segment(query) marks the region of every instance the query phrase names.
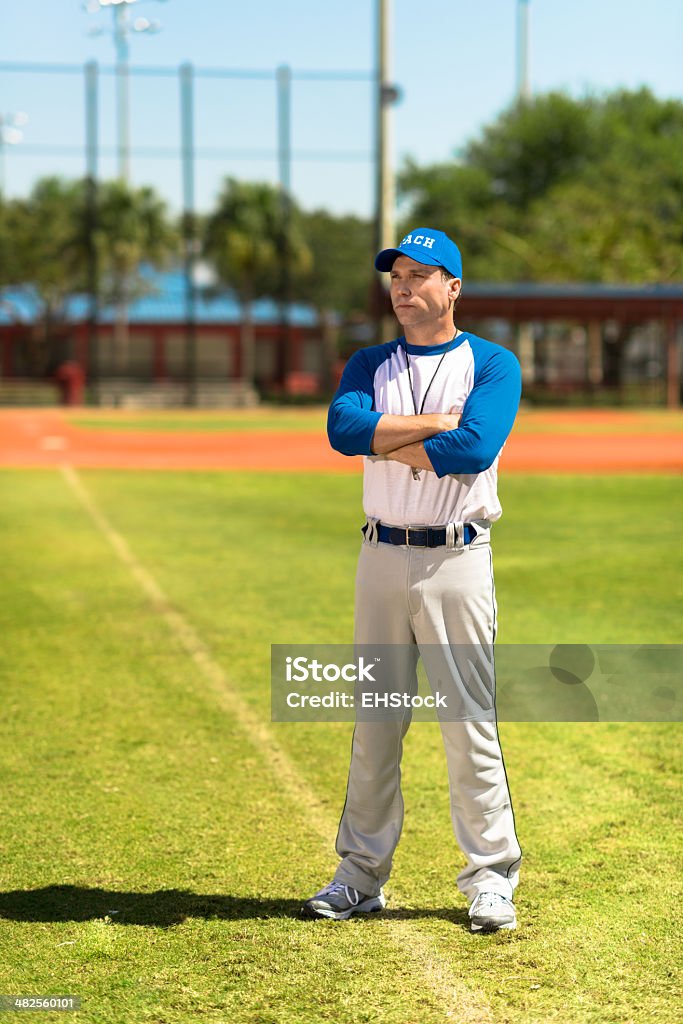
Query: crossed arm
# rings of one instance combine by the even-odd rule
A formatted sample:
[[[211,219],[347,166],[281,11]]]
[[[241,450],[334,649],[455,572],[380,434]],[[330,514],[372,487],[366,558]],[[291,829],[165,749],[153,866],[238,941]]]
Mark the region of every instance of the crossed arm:
[[[476,359],[474,385],[464,404],[462,418],[457,414],[435,413],[407,416],[382,413],[375,408],[374,376],[377,368],[376,360],[385,358],[385,345],[369,350],[360,350],[349,361],[328,414],[328,437],[333,448],[346,456],[363,455],[389,459],[416,469],[432,471],[440,478],[450,474],[477,474],[489,468],[500,451],[512,427],[519,403],[521,384],[519,364],[512,352],[478,338],[475,348]]]
[[[384,414],[378,422],[371,443],[373,453],[409,466],[434,472],[434,468],[425,450],[423,441],[438,434],[456,429],[460,421],[460,414],[450,414],[435,413],[409,416]]]

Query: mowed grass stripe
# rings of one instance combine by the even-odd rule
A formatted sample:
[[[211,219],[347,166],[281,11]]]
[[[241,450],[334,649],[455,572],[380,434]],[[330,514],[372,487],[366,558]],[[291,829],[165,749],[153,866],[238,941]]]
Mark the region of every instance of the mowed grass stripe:
[[[114,529],[91,497],[73,467],[65,466],[61,470],[65,480],[94,523],[150,601],[155,612],[162,617],[170,631],[209,685],[216,700],[237,722],[279,783],[297,800],[303,796],[316,824],[324,824],[325,811],[311,788],[304,783],[288,757],[273,737],[270,730],[241,698],[230,682],[224,670],[213,657],[196,630],[184,615],[172,606],[153,576],[135,557],[125,539]],[[331,826],[323,832],[323,839],[329,842],[334,834]]]
[[[332,844],[337,824],[276,739],[272,731],[239,696],[222,668],[214,659],[195,629],[182,613],[173,608],[153,576],[137,560],[124,538],[111,525],[94,501],[74,468],[67,465],[62,467],[64,479],[123,564],[127,567],[160,616],[209,684],[216,699],[235,719],[270,770],[277,784],[294,803],[303,801],[311,827],[328,850]],[[438,1000],[446,1020],[484,1023],[491,1020],[491,1011],[481,995],[456,977],[435,953],[431,939],[422,933],[415,922],[391,921],[382,923],[381,933],[387,936],[401,954],[410,948],[411,954],[403,970],[420,973]]]

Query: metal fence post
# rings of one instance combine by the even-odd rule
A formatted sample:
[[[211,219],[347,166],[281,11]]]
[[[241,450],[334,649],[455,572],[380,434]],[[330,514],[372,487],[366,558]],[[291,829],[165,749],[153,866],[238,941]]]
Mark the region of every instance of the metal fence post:
[[[98,191],[97,187],[98,165],[98,66],[96,61],[90,61],[84,66],[86,152],[85,239],[88,256],[88,327],[87,331],[88,345],[88,375],[91,384],[93,401],[99,405],[101,398],[101,375],[99,341],[99,279],[98,252],[95,238],[98,214]]]
[[[187,387],[186,402],[188,406],[196,406],[198,401],[197,370],[196,294],[195,269],[197,247],[195,201],[194,159],[194,71],[191,62],[180,65],[179,74],[181,101],[181,138],[183,205],[183,234],[185,289],[185,323]]]

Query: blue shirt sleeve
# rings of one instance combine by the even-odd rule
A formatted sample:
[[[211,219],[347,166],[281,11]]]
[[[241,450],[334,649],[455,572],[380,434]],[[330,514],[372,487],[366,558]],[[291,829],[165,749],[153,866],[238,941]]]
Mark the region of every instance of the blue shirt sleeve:
[[[374,376],[375,368],[368,356],[367,350],[360,350],[351,357],[344,370],[339,387],[333,399],[328,413],[327,430],[330,443],[334,449],[347,456],[360,455],[373,455],[370,446],[378,422],[383,414],[374,410]]]
[[[485,348],[474,343],[473,347],[475,359],[474,386],[465,403],[460,424],[457,429],[436,435],[424,442],[425,450],[439,478],[451,474],[477,474],[489,468],[502,448],[513,426],[521,395],[521,373],[518,361],[512,352],[491,343],[485,343]]]

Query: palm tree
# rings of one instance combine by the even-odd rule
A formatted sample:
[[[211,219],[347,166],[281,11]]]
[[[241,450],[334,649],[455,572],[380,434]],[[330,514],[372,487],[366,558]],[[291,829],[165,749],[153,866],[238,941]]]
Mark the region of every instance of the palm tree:
[[[280,190],[266,183],[249,183],[227,178],[218,199],[216,207],[207,220],[204,237],[204,252],[213,265],[221,283],[234,289],[242,304],[241,343],[241,376],[253,383],[255,371],[255,355],[253,313],[253,300],[265,296],[288,299],[283,293],[283,263],[288,257],[291,273],[302,273],[310,263],[310,253],[301,238],[297,210],[290,199],[284,197]]]
[[[125,366],[129,339],[127,307],[130,300],[145,289],[139,273],[140,265],[145,262],[162,267],[178,250],[179,236],[168,217],[165,204],[150,187],[135,188],[118,179],[98,185],[95,243],[102,280],[102,299],[113,302],[116,308],[114,342],[119,368]]]
[[[2,255],[0,262],[0,286],[15,285],[31,285],[38,309],[36,329],[28,329],[24,340],[26,364],[32,373],[44,373],[58,357],[58,339],[63,330],[68,299],[73,294],[86,289],[86,265],[83,255],[81,209],[82,192],[78,182],[48,177],[38,181],[26,198],[9,200],[3,204]]]
[[[32,285],[40,308],[41,329],[37,344],[43,354],[34,360],[38,369],[47,367],[52,362],[51,343],[65,321],[69,296],[87,291],[93,282],[90,264],[95,250],[96,285],[103,301],[116,303],[121,308],[125,300],[145,290],[138,269],[142,261],[162,266],[174,250],[177,237],[166,215],[164,204],[150,188],[134,189],[119,180],[98,185],[94,218],[87,217],[88,189],[86,181],[48,177],[38,181],[27,198],[5,202],[0,228],[0,285],[17,284]],[[117,347],[126,349],[127,329],[125,317],[118,316]],[[94,220],[94,248],[88,239],[88,220]]]

